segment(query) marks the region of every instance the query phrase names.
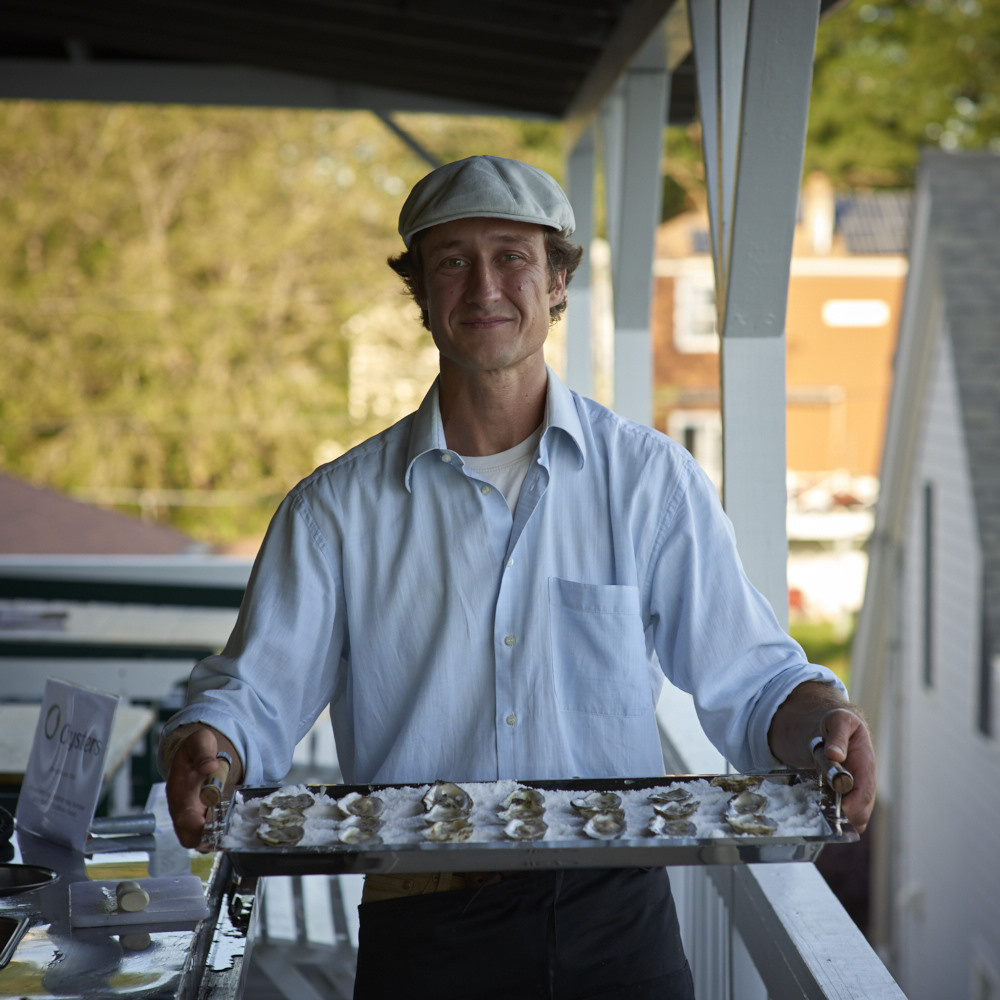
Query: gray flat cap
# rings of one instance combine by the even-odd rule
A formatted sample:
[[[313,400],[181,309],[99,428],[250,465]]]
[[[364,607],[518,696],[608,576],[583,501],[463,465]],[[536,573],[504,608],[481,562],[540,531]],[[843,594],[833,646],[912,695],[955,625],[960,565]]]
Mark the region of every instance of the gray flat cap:
[[[558,183],[545,171],[521,161],[485,155],[479,155],[446,164],[434,170],[414,186],[401,210],[398,230],[407,248],[417,233],[432,226],[464,218],[479,217],[497,218],[542,225],[571,234],[575,228],[575,217],[567,196]]]

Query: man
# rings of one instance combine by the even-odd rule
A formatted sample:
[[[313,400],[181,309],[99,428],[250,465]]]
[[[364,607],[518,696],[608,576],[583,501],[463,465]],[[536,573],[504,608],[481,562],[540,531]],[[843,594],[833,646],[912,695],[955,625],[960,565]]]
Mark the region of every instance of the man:
[[[809,664],[742,573],[730,527],[710,483],[682,447],[569,391],[545,365],[544,345],[552,317],[561,311],[580,251],[567,241],[575,225],[566,195],[550,176],[524,163],[481,155],[440,167],[417,184],[402,209],[399,230],[407,250],[390,262],[411,290],[440,352],[440,374],[418,411],[309,476],[290,493],[276,514],[255,565],[235,630],[225,650],[194,668],[186,707],[166,726],[162,757],[174,823],[183,844],[197,845],[206,818],[197,793],[221,750],[234,760],[228,783],[279,783],[297,742],[330,703],[341,767],[348,783],[375,783],[657,775],[663,770],[654,710],[663,675],[693,694],[706,733],[740,770],[811,765],[810,739],[823,735],[829,756],[853,770],[857,784],[843,802],[847,818],[863,829],[874,799],[874,760],[867,728],[830,671]],[[690,998],[691,982],[663,869],[370,877],[361,906],[357,996]]]

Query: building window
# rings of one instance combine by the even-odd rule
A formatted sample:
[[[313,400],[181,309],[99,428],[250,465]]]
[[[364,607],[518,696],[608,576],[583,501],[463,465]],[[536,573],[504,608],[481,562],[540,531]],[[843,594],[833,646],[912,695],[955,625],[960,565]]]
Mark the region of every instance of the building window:
[[[984,574],[981,592],[982,596],[980,611],[981,618],[978,695],[977,700],[977,726],[981,734],[991,738],[994,734],[994,662],[991,630],[987,611],[988,609]]]
[[[678,410],[670,412],[667,422],[667,434],[674,440],[684,445],[713,482],[717,489],[721,489],[723,469],[722,464],[722,431],[721,416],[718,410]]]
[[[709,265],[682,268],[676,276],[674,286],[674,340],[676,349],[683,353],[718,353],[719,344],[714,273]]]
[[[926,482],[923,488],[922,523],[922,635],[923,645],[922,654],[923,680],[925,687],[933,687],[934,671],[933,643],[934,639],[933,604],[934,566],[934,483]]]

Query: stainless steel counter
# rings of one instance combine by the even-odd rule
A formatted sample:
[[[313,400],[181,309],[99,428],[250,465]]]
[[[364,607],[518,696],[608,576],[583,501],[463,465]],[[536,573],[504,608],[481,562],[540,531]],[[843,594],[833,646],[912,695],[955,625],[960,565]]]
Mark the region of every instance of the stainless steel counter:
[[[162,796],[162,786],[158,786],[146,807],[157,815],[156,834],[130,838],[115,843],[103,838],[99,850],[83,855],[17,830],[12,839],[13,861],[51,869],[59,875],[56,882],[18,894],[0,896],[0,915],[26,915],[31,923],[5,968],[0,971],[0,997],[83,998],[141,997],[147,1000],[189,1000],[234,997],[247,933],[239,908],[249,909],[253,886],[245,896],[235,892],[231,867],[224,854],[201,854],[181,848],[174,835]],[[195,874],[202,880],[209,913],[203,918],[165,924],[113,924],[95,927],[77,926],[70,908],[70,887],[76,882],[151,878]]]

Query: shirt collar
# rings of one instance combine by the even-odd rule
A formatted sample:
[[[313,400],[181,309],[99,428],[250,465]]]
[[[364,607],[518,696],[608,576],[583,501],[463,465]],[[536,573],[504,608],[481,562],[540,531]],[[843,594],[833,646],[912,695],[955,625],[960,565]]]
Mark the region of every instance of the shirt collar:
[[[545,414],[545,426],[540,447],[542,460],[547,464],[547,452],[553,437],[550,431],[556,427],[575,447],[578,454],[578,467],[582,468],[585,461],[584,435],[573,394],[554,373],[551,368],[547,368],[548,380],[547,400]],[[450,451],[447,446],[440,414],[439,397],[439,379],[436,377],[414,415],[411,425],[404,482],[407,490],[411,490],[413,464],[422,456],[429,453],[438,455]]]

